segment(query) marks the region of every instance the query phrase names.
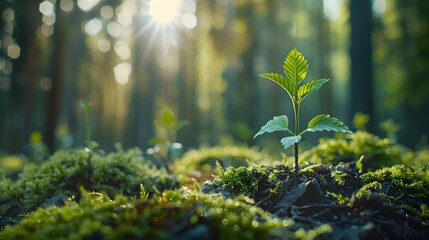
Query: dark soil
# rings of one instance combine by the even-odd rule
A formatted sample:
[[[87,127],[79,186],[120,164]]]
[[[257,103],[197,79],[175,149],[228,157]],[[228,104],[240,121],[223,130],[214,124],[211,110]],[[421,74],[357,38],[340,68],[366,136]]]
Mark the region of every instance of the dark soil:
[[[249,174],[241,178],[242,183],[230,182],[225,177],[219,176],[215,181],[203,183],[202,191],[208,193],[221,193],[227,197],[232,197],[244,193],[255,200],[256,205],[280,218],[290,218],[294,220],[297,228],[311,229],[324,224],[328,224],[333,228],[331,233],[322,235],[319,239],[429,239],[429,220],[418,216],[415,211],[423,204],[428,205],[429,199],[409,197],[389,181],[381,182],[381,187],[357,198],[356,195],[365,184],[361,178],[355,163],[344,164],[342,163],[334,167],[323,165],[317,165],[300,171],[299,183],[295,184],[293,170],[280,166],[249,170]],[[340,200],[334,194],[343,196],[346,200],[340,204]],[[341,173],[341,181],[334,177],[335,173]],[[243,183],[253,187],[243,191]]]

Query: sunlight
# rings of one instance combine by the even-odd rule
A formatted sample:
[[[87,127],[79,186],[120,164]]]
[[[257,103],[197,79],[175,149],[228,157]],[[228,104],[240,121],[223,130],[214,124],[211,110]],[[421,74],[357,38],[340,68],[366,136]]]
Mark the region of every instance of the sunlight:
[[[149,13],[152,18],[157,22],[162,23],[166,23],[172,21],[178,14],[179,9],[180,9],[182,4],[182,0],[152,0],[150,3],[150,8]]]

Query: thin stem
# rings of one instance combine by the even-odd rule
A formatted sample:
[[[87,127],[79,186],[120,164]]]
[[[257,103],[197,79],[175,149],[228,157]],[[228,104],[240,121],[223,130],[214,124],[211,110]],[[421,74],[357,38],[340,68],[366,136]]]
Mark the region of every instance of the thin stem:
[[[300,105],[299,102],[294,102],[293,107],[294,105],[295,123],[295,136],[299,135],[299,109]],[[295,154],[295,177],[294,181],[295,187],[298,183],[298,175],[299,171],[298,160],[299,162],[298,155],[298,143],[296,143],[294,144]]]
[[[300,104],[298,103],[294,103],[294,107],[295,123],[295,134],[296,136],[299,135],[299,112]]]
[[[298,143],[296,143],[294,144],[295,156],[295,171],[294,184],[295,186],[298,185],[298,175],[299,171],[298,164]]]

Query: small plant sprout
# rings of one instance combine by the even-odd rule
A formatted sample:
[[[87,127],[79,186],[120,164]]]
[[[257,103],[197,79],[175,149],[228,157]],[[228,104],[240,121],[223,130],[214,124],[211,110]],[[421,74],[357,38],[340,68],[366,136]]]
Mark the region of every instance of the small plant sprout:
[[[298,184],[298,145],[304,133],[322,131],[331,131],[347,133],[351,133],[348,127],[343,123],[337,119],[324,114],[318,115],[310,120],[306,129],[300,132],[299,121],[299,114],[300,106],[303,100],[307,95],[321,87],[325,83],[329,81],[329,79],[319,79],[303,84],[301,84],[306,76],[309,67],[306,59],[300,52],[295,49],[292,49],[285,58],[283,68],[286,76],[283,76],[276,73],[266,73],[259,75],[274,82],[281,86],[288,94],[292,102],[294,113],[294,131],[289,129],[289,121],[287,115],[276,116],[265,124],[255,135],[254,138],[265,133],[268,133],[278,131],[284,131],[291,135],[281,139],[282,146],[286,149],[293,145],[295,149],[295,184]]]
[[[89,102],[85,100],[84,100],[80,102],[81,109],[82,108],[84,111],[85,118],[86,134],[86,138],[85,142],[89,150],[93,150],[99,146],[97,142],[91,140],[90,118],[90,111],[92,104]]]
[[[158,156],[162,159],[159,159],[164,162],[166,170],[169,170],[169,164],[176,158],[182,154],[183,148],[182,144],[175,142],[176,136],[178,131],[187,125],[187,121],[177,119],[175,115],[171,109],[166,106],[162,106],[158,112],[158,116],[154,121],[154,123],[157,128],[157,133],[158,137],[150,139],[148,143],[155,145],[154,148],[148,149],[147,153],[155,157],[154,153],[159,152]]]

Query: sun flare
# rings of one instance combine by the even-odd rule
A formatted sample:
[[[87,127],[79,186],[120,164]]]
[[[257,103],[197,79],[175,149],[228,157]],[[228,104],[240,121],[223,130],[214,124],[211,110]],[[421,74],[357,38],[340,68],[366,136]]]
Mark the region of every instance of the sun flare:
[[[162,23],[166,23],[172,21],[177,16],[182,4],[182,0],[152,0],[150,3],[150,8],[149,13],[152,18],[157,22]]]

